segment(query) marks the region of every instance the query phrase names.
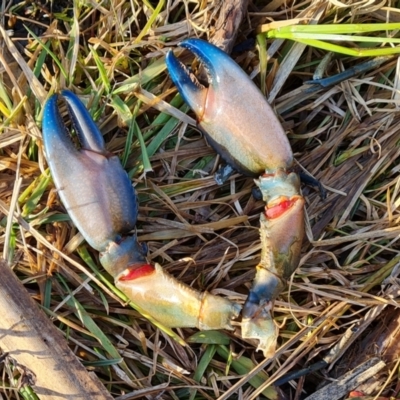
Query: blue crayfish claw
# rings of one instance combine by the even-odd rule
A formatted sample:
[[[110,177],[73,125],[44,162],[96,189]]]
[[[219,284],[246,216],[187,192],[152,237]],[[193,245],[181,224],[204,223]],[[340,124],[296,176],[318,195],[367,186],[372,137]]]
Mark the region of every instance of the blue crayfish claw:
[[[64,89],[62,96],[65,101],[80,144],[79,149],[74,145],[61,117],[58,106],[58,96],[54,95],[48,100],[44,108],[43,123],[43,138],[46,156],[55,184],[64,205],[72,220],[90,245],[101,252],[107,251],[110,244],[121,241],[121,235],[125,234],[134,229],[137,217],[138,207],[135,192],[127,175],[120,163],[118,157],[108,152],[105,148],[103,137],[85,107],[76,95]]]
[[[244,173],[251,176],[258,176],[268,170],[274,171],[279,168],[285,169],[291,167],[293,161],[293,157],[290,145],[285,133],[275,114],[260,91],[241,68],[224,52],[218,48],[204,41],[197,39],[187,39],[179,45],[189,50],[195,54],[203,64],[207,72],[209,81],[208,87],[202,86],[174,55],[171,50],[167,55],[166,62],[171,78],[183,98],[196,114],[199,126],[206,135],[208,140],[213,147],[231,166]]]
[[[292,170],[293,156],[288,139],[278,119],[262,94],[241,68],[225,53],[209,43],[196,39],[187,39],[180,45],[193,52],[203,64],[208,74],[209,80],[208,87],[202,86],[175,57],[172,52],[167,53],[166,61],[170,76],[184,99],[197,115],[198,124],[216,151],[234,168],[248,175],[259,175],[260,179],[256,180],[265,202],[265,209],[260,218],[260,235],[262,244],[261,259],[256,269],[256,276],[242,312],[242,338],[255,339],[259,342],[258,349],[263,351],[265,357],[272,357],[275,353],[277,329],[271,314],[275,300],[284,287],[285,282],[295,270],[299,263],[304,232],[304,200],[301,194],[299,177]]]
[[[100,262],[113,277],[117,288],[127,295],[142,312],[169,327],[198,327],[202,329],[232,329],[231,320],[237,316],[241,308],[238,304],[206,292],[199,292],[182,283],[164,271],[161,266],[148,264],[145,256],[146,248],[139,244],[135,235],[129,232],[134,229],[138,210],[135,192],[117,157],[107,152],[100,132],[87,111],[76,95],[68,91],[63,91],[62,95],[67,104],[70,115],[77,133],[81,148],[76,149],[61,119],[57,103],[57,96],[52,96],[45,105],[43,121],[43,135],[46,157],[56,186],[62,201],[74,223],[91,246],[100,251]]]

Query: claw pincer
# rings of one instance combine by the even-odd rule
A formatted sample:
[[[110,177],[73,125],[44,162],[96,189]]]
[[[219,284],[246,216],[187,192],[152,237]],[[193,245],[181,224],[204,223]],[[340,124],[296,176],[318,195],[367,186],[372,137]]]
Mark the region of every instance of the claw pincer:
[[[136,195],[131,183],[118,158],[106,150],[102,135],[86,109],[77,96],[66,90],[62,92],[79,142],[79,150],[73,143],[69,134],[62,121],[58,106],[58,96],[52,96],[45,105],[43,119],[43,138],[46,156],[56,187],[63,203],[72,220],[89,244],[100,252],[100,261],[109,274],[115,279],[115,285],[131,299],[142,311],[168,327],[197,327],[201,329],[232,329],[231,319],[238,315],[240,307],[226,299],[211,294],[207,292],[201,293],[178,281],[163,270],[158,264],[152,265],[147,262],[144,247],[138,243],[134,232],[138,211]]]
[[[196,114],[198,125],[205,134],[212,147],[234,168],[250,176],[260,176],[256,183],[259,187],[266,205],[260,219],[260,233],[262,245],[261,260],[257,267],[254,281],[242,313],[242,337],[260,340],[259,349],[263,350],[265,356],[270,358],[274,354],[277,331],[270,313],[274,300],[283,289],[285,280],[291,275],[298,266],[304,231],[304,200],[300,192],[300,183],[298,175],[292,172],[293,156],[289,142],[283,129],[276,116],[262,94],[241,68],[225,52],[210,44],[198,39],[187,39],[179,45],[197,55],[208,73],[209,82],[208,87],[202,86],[175,57],[171,51],[167,54],[166,61],[171,78],[184,99]]]

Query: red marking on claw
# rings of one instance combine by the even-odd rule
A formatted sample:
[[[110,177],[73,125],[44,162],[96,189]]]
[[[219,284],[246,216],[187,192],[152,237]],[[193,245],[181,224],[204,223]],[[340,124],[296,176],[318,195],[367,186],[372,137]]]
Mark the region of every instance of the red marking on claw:
[[[363,392],[359,391],[355,390],[357,391],[351,391],[349,394],[349,398],[363,397],[366,395]]]
[[[265,213],[266,217],[270,219],[274,219],[279,217],[282,215],[289,209],[293,206],[296,200],[286,199],[285,199],[278,204],[266,209]]]
[[[155,270],[155,269],[152,265],[146,264],[137,268],[131,267],[132,268],[127,268],[119,278],[120,281],[124,281],[133,280],[152,274]]]

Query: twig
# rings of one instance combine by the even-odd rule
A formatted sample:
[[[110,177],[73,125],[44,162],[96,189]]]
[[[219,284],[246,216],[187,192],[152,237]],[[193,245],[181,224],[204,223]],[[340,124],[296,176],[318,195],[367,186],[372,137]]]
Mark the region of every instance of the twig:
[[[387,365],[383,362],[376,358],[373,358],[347,373],[340,379],[324,387],[305,399],[306,400],[318,400],[327,399],[334,400],[339,399],[346,395],[350,391],[366,380],[377,374],[382,369]]]

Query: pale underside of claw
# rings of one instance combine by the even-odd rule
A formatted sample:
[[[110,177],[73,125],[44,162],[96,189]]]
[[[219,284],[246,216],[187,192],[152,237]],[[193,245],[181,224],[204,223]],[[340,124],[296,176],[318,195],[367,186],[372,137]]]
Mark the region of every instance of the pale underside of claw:
[[[240,171],[248,175],[257,176],[267,170],[273,171],[279,168],[288,168],[292,165],[293,157],[289,142],[284,131],[275,114],[260,91],[239,66],[225,52],[210,44],[198,39],[188,39],[179,44],[195,54],[204,65],[209,77],[209,88],[201,87],[170,51],[167,55],[166,62],[171,78],[182,96],[196,114],[199,126],[205,133],[209,142],[215,149],[227,162]]]

